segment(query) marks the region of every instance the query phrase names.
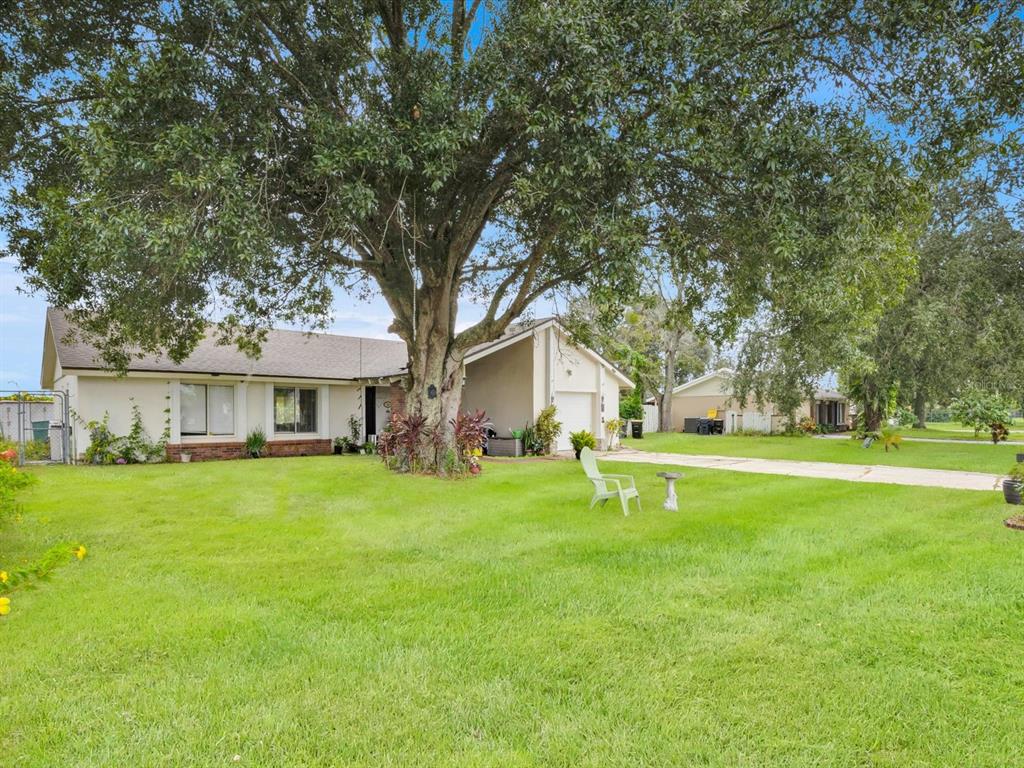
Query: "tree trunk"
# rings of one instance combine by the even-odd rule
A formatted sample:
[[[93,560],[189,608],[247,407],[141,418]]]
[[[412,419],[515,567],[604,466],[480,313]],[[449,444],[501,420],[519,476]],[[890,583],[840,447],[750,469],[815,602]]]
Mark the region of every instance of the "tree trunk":
[[[876,432],[880,430],[882,421],[882,414],[880,410],[871,403],[865,403],[863,412],[864,416],[864,426],[867,431]]]
[[[913,406],[915,418],[914,429],[926,429],[926,400],[923,390],[918,390],[915,394]]]
[[[413,454],[412,469],[425,472],[440,472],[444,470],[447,451],[455,449],[452,422],[458,413],[461,402],[464,352],[454,348],[455,309],[441,290],[440,296],[432,296],[424,290],[418,296],[417,316],[414,337],[406,339],[409,356],[406,402],[406,414],[423,418],[419,439]]]
[[[670,349],[666,354],[663,379],[658,397],[659,415],[659,431],[664,432],[673,432],[673,427],[672,419],[673,391],[675,379],[676,353],[675,349]]]

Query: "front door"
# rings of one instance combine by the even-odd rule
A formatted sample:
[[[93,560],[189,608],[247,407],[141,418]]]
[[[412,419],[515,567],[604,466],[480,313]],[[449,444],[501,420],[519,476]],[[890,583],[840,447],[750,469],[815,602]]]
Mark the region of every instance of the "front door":
[[[365,435],[377,435],[376,418],[377,409],[376,404],[376,387],[372,386],[366,386],[364,394],[364,405]]]

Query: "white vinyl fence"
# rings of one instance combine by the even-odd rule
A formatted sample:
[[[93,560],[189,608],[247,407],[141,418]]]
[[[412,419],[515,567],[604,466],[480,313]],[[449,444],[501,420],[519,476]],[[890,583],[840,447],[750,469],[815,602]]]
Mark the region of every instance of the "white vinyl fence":
[[[644,433],[655,432],[659,431],[659,426],[658,409],[656,405],[652,404],[643,404],[644,413],[643,426]]]
[[[742,418],[742,428],[746,431],[755,431],[767,433],[772,433],[772,419],[771,415],[756,411],[744,411]]]

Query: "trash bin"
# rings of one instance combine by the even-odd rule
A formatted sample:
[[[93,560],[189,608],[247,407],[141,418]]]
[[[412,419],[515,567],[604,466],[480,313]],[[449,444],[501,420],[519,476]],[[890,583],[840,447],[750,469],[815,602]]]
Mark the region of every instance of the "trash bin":
[[[63,425],[52,423],[49,428],[50,460],[56,462],[64,462],[63,432]]]

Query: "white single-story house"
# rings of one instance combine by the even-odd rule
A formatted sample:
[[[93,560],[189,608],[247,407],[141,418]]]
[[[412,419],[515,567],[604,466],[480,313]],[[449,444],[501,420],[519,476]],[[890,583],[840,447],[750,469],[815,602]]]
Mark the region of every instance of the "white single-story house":
[[[693,420],[707,417],[713,412],[717,412],[716,418],[722,420],[724,433],[741,431],[776,432],[783,430],[785,414],[779,412],[772,404],[738,403],[733,393],[732,380],[735,372],[727,368],[721,368],[673,388],[672,398],[672,421],[674,431],[693,431]],[[847,398],[838,392],[827,390],[818,390],[813,397],[803,402],[797,413],[797,419],[807,415],[818,423],[840,431],[848,427],[849,411]]]
[[[95,348],[81,340],[62,312],[50,308],[46,319],[41,378],[42,388],[66,391],[73,415],[72,455],[80,457],[90,443],[85,424],[109,416],[109,428],[116,436],[128,433],[134,405],[139,407],[147,433],[154,441],[169,427],[168,459],[177,460],[186,452],[195,460],[240,457],[249,431],[260,427],[267,436],[270,456],[331,453],[333,438],[350,435],[350,419],[358,420],[361,440],[385,428],[392,410],[402,410],[405,397],[407,354],[404,342],[329,334],[271,330],[257,360],[207,336],[182,363],[150,355],[135,359],[124,376],[105,369]],[[604,422],[618,417],[619,389],[632,389],[632,382],[595,351],[574,345],[555,319],[547,318],[513,326],[499,339],[470,349],[464,362],[463,410],[484,410],[500,436],[533,423],[542,408],[553,403],[563,426],[557,449],[569,449],[569,431],[591,430],[602,446],[607,439]]]

